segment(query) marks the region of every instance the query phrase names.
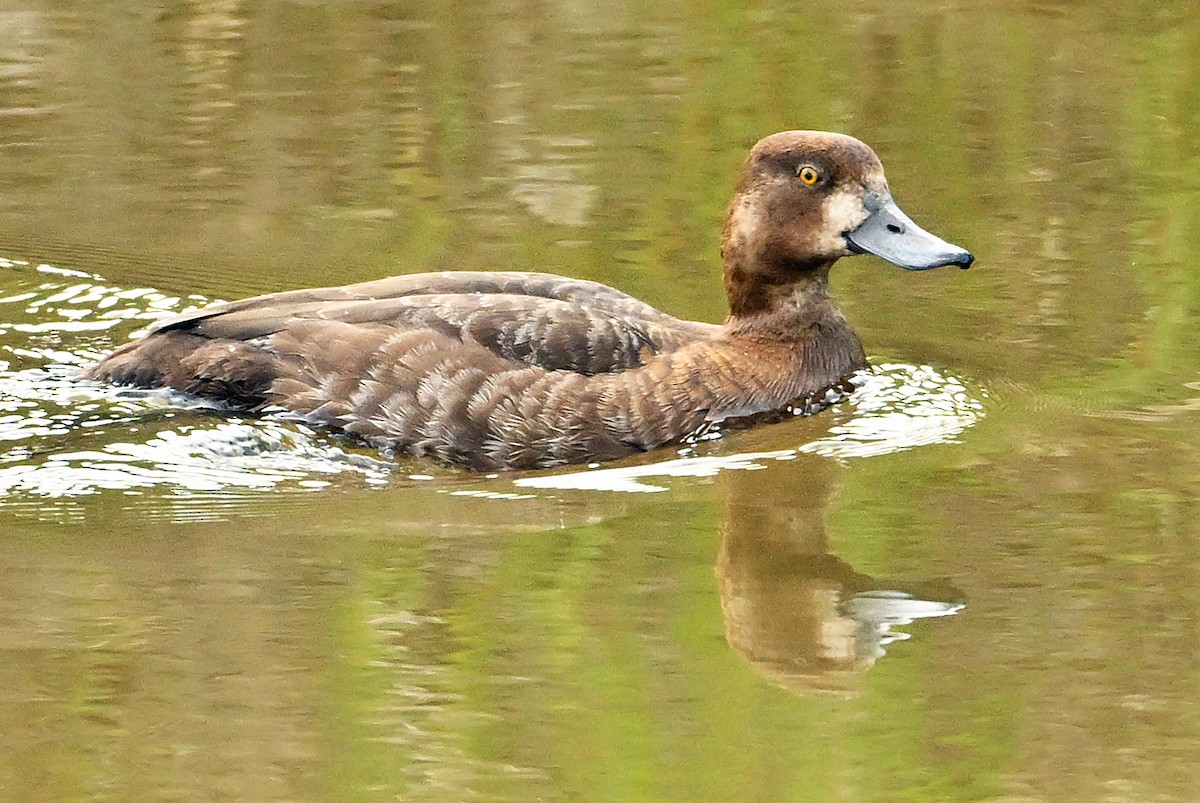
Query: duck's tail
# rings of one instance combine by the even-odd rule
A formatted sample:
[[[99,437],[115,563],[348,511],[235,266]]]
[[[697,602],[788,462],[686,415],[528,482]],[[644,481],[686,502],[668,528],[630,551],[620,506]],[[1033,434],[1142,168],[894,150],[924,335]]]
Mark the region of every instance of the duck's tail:
[[[186,332],[170,331],[157,333],[122,347],[82,374],[84,378],[108,383],[148,388],[174,388],[238,408],[254,410],[261,407],[267,402],[267,394],[281,367],[276,355],[250,342],[227,340],[214,340]]]

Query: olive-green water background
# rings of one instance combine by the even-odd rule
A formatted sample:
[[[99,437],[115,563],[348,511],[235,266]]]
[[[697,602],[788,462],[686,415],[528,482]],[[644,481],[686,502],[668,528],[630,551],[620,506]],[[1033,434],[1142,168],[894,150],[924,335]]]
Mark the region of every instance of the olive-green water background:
[[[966,382],[984,415],[952,439],[870,457],[834,459],[803,453],[745,470],[663,480],[660,493],[516,492],[514,484],[409,460],[373,484],[348,476],[306,490],[102,489],[63,495],[13,487],[0,496],[0,797],[9,800],[813,800],[1189,801],[1200,798],[1200,255],[1200,6],[1186,2],[706,2],[617,0],[410,2],[0,0],[0,258],[0,293],[33,292],[41,264],[171,296],[223,298],[432,269],[534,269],[606,281],[680,316],[720,321],[719,224],[741,158],[758,137],[791,127],[844,131],[868,141],[882,157],[896,199],[917,222],[977,254],[975,269],[910,274],[869,257],[843,261],[833,275],[838,300],[876,360],[929,366]],[[844,650],[847,600],[860,589],[897,588],[964,608],[895,628],[912,638]],[[16,443],[0,466],[41,465],[90,443],[143,440],[166,420],[137,418],[95,428],[67,423]],[[0,355],[13,371],[37,368],[51,351],[107,350],[129,329],[65,336],[8,303],[25,327],[0,331]],[[822,415],[726,437],[716,454],[795,449],[832,426]]]

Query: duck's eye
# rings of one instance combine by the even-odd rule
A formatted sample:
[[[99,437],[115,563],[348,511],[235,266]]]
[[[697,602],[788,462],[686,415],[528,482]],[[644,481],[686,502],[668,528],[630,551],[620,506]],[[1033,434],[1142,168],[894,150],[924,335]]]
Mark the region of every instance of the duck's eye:
[[[817,184],[821,177],[820,172],[815,168],[809,165],[805,165],[798,169],[797,175],[804,184],[810,186]]]

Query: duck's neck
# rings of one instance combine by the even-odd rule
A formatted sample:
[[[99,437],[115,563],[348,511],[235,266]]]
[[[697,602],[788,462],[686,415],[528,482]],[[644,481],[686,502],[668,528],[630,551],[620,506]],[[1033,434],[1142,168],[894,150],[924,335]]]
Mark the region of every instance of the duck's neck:
[[[777,266],[775,270],[747,270],[726,256],[726,287],[731,311],[724,330],[732,339],[772,346],[791,354],[798,387],[814,390],[834,384],[867,365],[866,356],[859,339],[829,294],[829,273],[834,261],[805,265]]]
[[[829,292],[829,274],[833,260],[810,264],[748,265],[733,254],[726,254],[725,286],[730,313],[726,326],[735,331],[777,330],[782,339],[789,339],[812,324],[833,316],[845,323],[844,319],[834,305]]]

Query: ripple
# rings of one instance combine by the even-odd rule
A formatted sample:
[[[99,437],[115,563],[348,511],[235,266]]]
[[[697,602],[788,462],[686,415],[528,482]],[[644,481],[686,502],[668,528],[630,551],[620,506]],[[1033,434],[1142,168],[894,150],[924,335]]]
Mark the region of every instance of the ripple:
[[[856,380],[863,383],[848,401],[853,413],[849,419],[832,427],[827,436],[800,447],[798,451],[836,458],[858,458],[887,454],[933,444],[955,442],[959,433],[970,427],[984,415],[983,401],[974,397],[962,380],[942,373],[931,367],[888,363],[859,374]],[[986,392],[979,391],[980,398],[986,398]]]
[[[97,275],[46,265],[31,266],[27,263],[0,258],[0,269],[7,269],[16,282],[7,282],[0,294],[0,334],[13,333],[36,336],[30,340],[46,340],[48,336],[58,336],[57,342],[65,342],[75,335],[122,329],[130,336],[128,322],[150,322],[206,305],[213,300],[197,295],[182,297],[168,295],[150,287],[124,288],[110,285]],[[12,352],[22,350],[19,346],[6,346],[5,350]]]
[[[208,427],[187,426],[161,431],[147,441],[110,443],[96,449],[54,453],[39,461],[0,466],[0,494],[24,493],[44,497],[66,497],[93,494],[106,490],[131,490],[165,486],[177,491],[206,492],[233,490],[270,490],[286,485],[296,490],[312,490],[329,484],[313,480],[315,475],[335,475],[348,472],[383,479],[390,473],[390,464],[347,452],[304,433],[270,421],[252,422],[227,422]]]

